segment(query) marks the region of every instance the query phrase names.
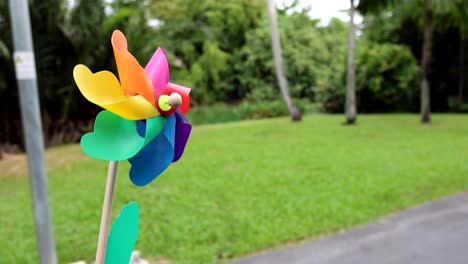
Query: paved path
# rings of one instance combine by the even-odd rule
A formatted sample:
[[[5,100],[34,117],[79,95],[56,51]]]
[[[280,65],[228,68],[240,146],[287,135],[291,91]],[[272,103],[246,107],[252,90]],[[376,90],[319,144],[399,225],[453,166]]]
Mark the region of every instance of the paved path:
[[[330,237],[315,241],[271,251],[267,251],[256,255],[236,260],[231,264],[366,264],[468,264],[468,192],[454,196],[435,201],[395,214],[385,217],[372,224],[352,229]]]

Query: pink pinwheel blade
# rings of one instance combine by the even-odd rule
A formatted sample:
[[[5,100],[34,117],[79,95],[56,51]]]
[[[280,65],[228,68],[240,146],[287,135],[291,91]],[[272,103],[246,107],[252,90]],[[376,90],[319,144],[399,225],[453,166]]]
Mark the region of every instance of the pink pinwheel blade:
[[[169,67],[165,51],[161,48],[158,48],[146,66],[145,70],[150,77],[152,81],[155,99],[156,101],[164,87],[168,84],[169,80]]]

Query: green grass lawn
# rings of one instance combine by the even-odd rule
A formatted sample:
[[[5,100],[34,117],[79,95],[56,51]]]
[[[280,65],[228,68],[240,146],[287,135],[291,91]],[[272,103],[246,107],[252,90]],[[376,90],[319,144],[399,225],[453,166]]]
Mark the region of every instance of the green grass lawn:
[[[292,123],[285,118],[195,127],[184,157],[148,186],[141,188],[132,185],[127,176],[129,167],[126,161],[120,163],[113,215],[117,215],[124,203],[134,200],[140,204],[140,232],[136,247],[145,257],[165,263],[217,263],[263,249],[282,245],[289,242],[315,238],[374,220],[380,216],[436,198],[466,190],[468,186],[468,115],[434,115],[432,126],[422,126],[417,115],[374,115],[360,116],[358,126],[349,127],[339,124],[344,120],[342,116],[312,115],[300,123]],[[55,235],[60,263],[93,258],[96,247],[107,167],[107,163],[86,158],[77,144],[51,149],[47,153],[49,172],[49,189]],[[38,263],[28,180],[26,176],[24,158],[7,157],[0,165],[0,263]]]

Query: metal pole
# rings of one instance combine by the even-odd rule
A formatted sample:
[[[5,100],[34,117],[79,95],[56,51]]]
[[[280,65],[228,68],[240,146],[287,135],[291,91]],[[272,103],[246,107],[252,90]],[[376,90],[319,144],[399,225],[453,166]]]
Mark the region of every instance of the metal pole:
[[[51,222],[47,188],[47,183],[44,154],[44,146],[40,113],[34,56],[28,2],[27,0],[9,0],[9,8],[10,12],[14,47],[14,58],[16,74],[19,90],[21,114],[26,149],[28,157],[28,166],[30,177],[30,181],[37,240],[41,264],[56,264],[57,260]]]

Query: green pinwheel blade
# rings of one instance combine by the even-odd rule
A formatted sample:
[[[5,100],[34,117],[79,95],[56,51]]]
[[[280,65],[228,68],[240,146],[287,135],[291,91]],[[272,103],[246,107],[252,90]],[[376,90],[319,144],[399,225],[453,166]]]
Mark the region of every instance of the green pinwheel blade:
[[[136,121],[125,119],[109,111],[105,110],[100,112],[96,118],[94,126],[94,131],[83,136],[81,140],[81,146],[84,152],[89,156],[97,159],[117,161],[122,160],[126,160],[137,154],[143,147],[160,134],[164,127],[166,120],[165,116],[158,116],[148,119],[145,133],[143,137],[138,134]]]
[[[123,206],[120,214],[112,225],[107,244],[105,260],[105,264],[128,264],[130,261],[132,251],[137,240],[139,220],[139,208],[137,202],[131,202]]]

